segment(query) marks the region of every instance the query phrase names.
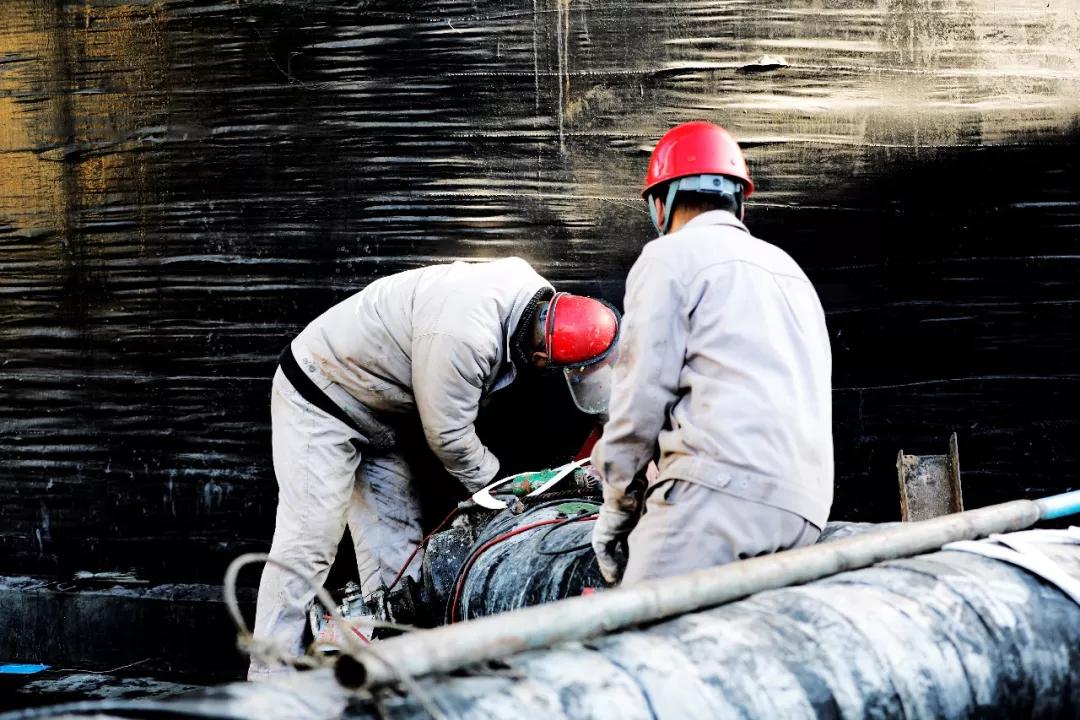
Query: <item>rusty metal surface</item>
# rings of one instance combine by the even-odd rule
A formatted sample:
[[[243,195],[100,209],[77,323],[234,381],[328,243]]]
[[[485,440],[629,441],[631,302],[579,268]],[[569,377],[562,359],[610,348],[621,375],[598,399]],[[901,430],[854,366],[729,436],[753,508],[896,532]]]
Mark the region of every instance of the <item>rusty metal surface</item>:
[[[671,123],[704,116],[728,126],[744,143],[759,190],[748,208],[750,229],[793,254],[820,290],[833,338],[839,517],[876,520],[896,517],[891,467],[897,447],[925,447],[955,428],[963,435],[972,505],[1063,489],[1080,466],[1075,434],[1080,418],[1080,325],[1077,314],[1080,207],[1080,22],[1076,0],[720,0],[681,2],[522,0],[501,1],[211,0],[4,0],[0,10],[0,570],[37,572],[131,568],[179,579],[217,579],[228,557],[269,541],[275,489],[269,466],[267,395],[275,355],[285,341],[318,312],[378,275],[430,262],[516,253],[525,256],[560,287],[621,300],[623,278],[650,229],[636,194],[649,147]],[[518,408],[504,406],[493,432],[505,431]],[[534,428],[561,427],[530,406]]]
[[[944,455],[905,455],[902,449],[898,454],[897,467],[902,521],[915,521],[929,519],[943,515],[963,511],[963,494],[960,475],[957,437],[955,433],[949,438],[949,452]]]

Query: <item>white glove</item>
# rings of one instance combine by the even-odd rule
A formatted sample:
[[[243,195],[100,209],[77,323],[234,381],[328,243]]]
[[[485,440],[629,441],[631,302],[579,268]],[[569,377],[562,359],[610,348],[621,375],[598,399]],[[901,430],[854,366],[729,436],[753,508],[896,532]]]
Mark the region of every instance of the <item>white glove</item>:
[[[627,537],[638,521],[638,515],[605,503],[600,509],[592,534],[592,546],[597,557],[601,574],[608,583],[615,584],[621,579],[628,559],[627,544]]]

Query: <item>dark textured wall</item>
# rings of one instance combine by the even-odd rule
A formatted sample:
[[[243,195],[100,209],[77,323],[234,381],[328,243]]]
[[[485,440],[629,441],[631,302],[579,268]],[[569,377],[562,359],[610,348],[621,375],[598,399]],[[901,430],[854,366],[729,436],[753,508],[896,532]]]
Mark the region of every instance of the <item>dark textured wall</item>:
[[[275,489],[269,465],[267,396],[276,352],[310,317],[376,276],[431,262],[519,253],[561,287],[621,299],[623,278],[650,229],[636,192],[651,143],[675,122],[704,117],[728,126],[744,143],[759,189],[748,209],[751,230],[789,251],[806,269],[823,298],[834,343],[838,516],[887,520],[896,516],[895,452],[943,451],[948,432],[958,431],[969,505],[1072,487],[1080,467],[1080,330],[1075,307],[1080,289],[1080,9],[1073,0],[708,0],[673,2],[267,0],[77,1],[2,0],[0,19],[0,571],[46,572],[124,567],[181,578],[215,579],[231,554],[269,542]],[[486,419],[506,439],[508,405],[503,400]]]

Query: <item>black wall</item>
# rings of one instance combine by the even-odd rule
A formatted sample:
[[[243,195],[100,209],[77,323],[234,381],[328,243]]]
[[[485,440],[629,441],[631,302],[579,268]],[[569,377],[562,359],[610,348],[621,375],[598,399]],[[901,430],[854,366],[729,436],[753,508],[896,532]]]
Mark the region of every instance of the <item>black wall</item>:
[[[0,572],[46,573],[130,567],[175,579],[216,579],[230,556],[269,543],[276,490],[269,464],[268,391],[277,351],[309,318],[377,276],[431,262],[519,254],[560,287],[621,300],[623,278],[650,230],[637,192],[650,145],[672,124],[697,117],[720,122],[743,140],[759,190],[747,210],[752,231],[789,251],[815,280],[828,314],[835,354],[836,515],[857,520],[896,517],[895,452],[943,452],[949,432],[958,431],[968,505],[1069,489],[1080,469],[1080,329],[1076,309],[1080,286],[1080,19],[1067,6],[1042,0],[594,1],[179,0],[160,2],[4,0],[0,14]],[[505,447],[525,435],[533,453],[547,417],[532,392],[490,407],[484,425],[511,465],[533,461]]]

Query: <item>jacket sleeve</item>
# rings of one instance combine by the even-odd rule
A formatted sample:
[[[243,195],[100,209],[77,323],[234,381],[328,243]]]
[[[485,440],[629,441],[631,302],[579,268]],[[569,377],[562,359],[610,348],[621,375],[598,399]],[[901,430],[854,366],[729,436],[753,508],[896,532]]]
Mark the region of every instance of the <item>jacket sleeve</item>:
[[[689,310],[686,301],[686,291],[678,275],[661,260],[643,254],[635,264],[628,277],[624,303],[625,313],[620,345],[620,356],[615,366],[608,421],[592,455],[592,462],[602,476],[605,501],[626,511],[637,511],[645,481],[644,473],[655,452],[659,434],[666,424],[669,410],[677,400],[689,329]]]
[[[449,473],[460,480],[471,492],[479,489],[492,480],[499,471],[499,461],[481,442],[475,431],[475,423],[485,381],[492,361],[460,339],[444,333],[434,332],[414,337],[412,353],[412,379],[413,393],[427,443]]]

